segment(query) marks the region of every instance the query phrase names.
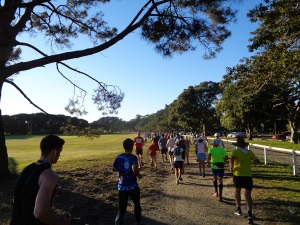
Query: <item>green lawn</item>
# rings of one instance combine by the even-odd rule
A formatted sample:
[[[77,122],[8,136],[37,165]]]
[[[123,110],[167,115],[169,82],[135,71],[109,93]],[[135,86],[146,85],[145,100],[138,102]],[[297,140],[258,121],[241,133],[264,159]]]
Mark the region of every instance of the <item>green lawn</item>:
[[[275,213],[278,220],[283,221],[296,221],[300,221],[300,210],[299,206],[300,198],[300,182],[299,177],[292,176],[292,168],[276,164],[271,164],[267,165],[261,164],[253,167],[254,181],[255,187],[253,193],[255,203],[263,205],[264,211],[267,215],[271,210],[270,217],[274,217]],[[135,133],[125,134],[103,135],[99,138],[89,139],[81,137],[69,136],[61,136],[66,142],[58,162],[54,167],[56,171],[72,171],[78,169],[92,168],[94,166],[99,164],[110,166],[117,154],[123,152],[122,142],[126,138],[134,138]],[[39,144],[42,136],[9,136],[6,140],[8,151],[10,171],[18,173],[28,164],[37,160],[40,155]],[[9,217],[11,208],[14,179],[0,180],[0,224],[5,224]],[[300,144],[296,145],[287,142],[269,141],[251,141],[251,143],[255,143],[263,145],[294,149],[300,150],[299,148]],[[145,148],[149,147],[149,140]]]

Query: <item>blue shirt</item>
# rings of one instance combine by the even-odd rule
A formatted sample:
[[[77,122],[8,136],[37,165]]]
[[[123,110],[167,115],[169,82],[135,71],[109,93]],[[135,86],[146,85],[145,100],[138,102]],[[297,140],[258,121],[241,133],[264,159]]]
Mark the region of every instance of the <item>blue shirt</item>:
[[[163,149],[167,149],[167,140],[169,139],[162,137],[164,138],[160,138],[159,140],[160,148]]]
[[[133,165],[138,165],[138,161],[137,156],[136,156],[132,154],[126,154],[124,153],[117,156],[113,164],[113,167],[117,168],[119,172],[118,190],[121,191],[132,190],[138,188],[138,186],[136,176],[133,171],[132,168]]]

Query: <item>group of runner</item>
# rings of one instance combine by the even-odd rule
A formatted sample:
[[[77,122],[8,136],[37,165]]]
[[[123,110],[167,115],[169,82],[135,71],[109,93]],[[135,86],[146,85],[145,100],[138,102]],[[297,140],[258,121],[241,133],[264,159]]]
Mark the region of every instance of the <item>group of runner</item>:
[[[220,136],[218,133],[214,134],[214,138],[210,145],[205,135],[196,135],[193,142],[188,138],[177,133],[175,134],[154,134],[151,138],[151,143],[147,151],[147,155],[150,155],[151,162],[151,166],[158,170],[157,155],[160,151],[162,163],[170,162],[171,170],[174,171],[177,186],[183,180],[182,175],[184,174],[185,162],[189,165],[189,158],[190,148],[194,146],[196,156],[199,167],[199,176],[206,177],[205,167],[211,168],[211,172],[213,176],[214,197],[218,197],[219,202],[223,202],[222,191],[223,193],[223,180],[226,162],[229,159],[225,147],[224,142],[219,138]],[[241,188],[245,188],[245,198],[248,211],[247,217],[248,219],[248,224],[253,224],[251,191],[253,187],[251,168],[251,162],[258,163],[259,161],[252,151],[246,148],[248,144],[241,137],[237,137],[237,142],[232,144],[237,147],[232,151],[229,163],[231,172],[233,172],[233,180],[235,187],[235,197],[236,207],[235,214],[241,216]],[[137,136],[134,139],[134,143],[136,150],[136,154],[138,158],[138,167],[140,168],[144,166],[143,159],[143,148],[145,141],[138,132]]]

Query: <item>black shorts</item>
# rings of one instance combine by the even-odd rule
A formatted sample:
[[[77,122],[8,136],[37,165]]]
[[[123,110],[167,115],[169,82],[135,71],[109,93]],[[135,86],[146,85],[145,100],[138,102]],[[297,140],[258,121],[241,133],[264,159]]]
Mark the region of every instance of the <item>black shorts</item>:
[[[234,176],[233,179],[234,184],[235,188],[242,188],[252,191],[253,185],[253,181],[252,177],[240,176]]]
[[[173,164],[174,168],[178,168],[182,169],[183,167],[183,161],[174,161]]]
[[[143,154],[143,150],[141,149],[136,149],[136,155],[142,155]]]
[[[169,149],[162,149],[160,150],[161,154],[167,154],[168,150]]]

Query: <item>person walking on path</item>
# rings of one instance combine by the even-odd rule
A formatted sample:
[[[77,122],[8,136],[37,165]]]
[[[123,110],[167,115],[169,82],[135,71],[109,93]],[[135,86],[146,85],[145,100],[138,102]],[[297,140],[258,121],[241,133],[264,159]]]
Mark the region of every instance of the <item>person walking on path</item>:
[[[148,156],[150,153],[151,163],[151,167],[154,166],[155,168],[156,170],[157,168],[157,160],[156,162],[157,154],[158,150],[159,152],[159,148],[155,143],[153,139],[152,142],[148,149],[147,154]]]
[[[69,215],[57,215],[51,207],[52,200],[55,193],[59,194],[61,190],[57,188],[58,180],[58,176],[52,169],[52,165],[58,161],[65,141],[56,135],[48,135],[43,138],[40,143],[41,157],[37,162],[31,164],[24,168],[17,182],[15,189],[11,220],[9,225],[23,225],[46,224],[56,224],[65,225],[70,224],[70,219]]]
[[[201,136],[195,143],[196,151],[197,158],[199,166],[199,175],[205,177],[205,160],[207,159],[206,156],[206,145],[203,140]]]
[[[182,178],[182,174],[183,164],[182,153],[185,151],[179,146],[179,142],[176,142],[176,147],[171,150],[171,151],[174,156],[174,168],[175,172],[176,184],[180,184],[178,183],[183,180]]]
[[[252,174],[251,167],[251,162],[255,163],[259,163],[259,160],[254,153],[246,148],[249,144],[241,137],[238,137],[236,142],[232,144],[238,148],[233,150],[231,154],[230,163],[230,171],[233,172],[233,178],[235,189],[235,197],[236,209],[235,214],[242,216],[241,205],[241,189],[244,188],[245,190],[244,194],[247,207],[248,211],[248,224],[253,224],[252,207],[252,200],[251,193],[253,186]]]
[[[141,225],[141,217],[140,194],[140,190],[137,182],[137,178],[141,179],[142,177],[139,172],[138,163],[138,157],[132,154],[134,143],[135,142],[131,139],[128,138],[123,141],[123,147],[125,152],[117,156],[113,164],[112,171],[119,171],[118,190],[118,201],[119,209],[115,221],[115,225],[122,225],[124,217],[126,212],[128,201],[128,197],[130,197],[134,204],[134,211],[137,225]]]
[[[162,158],[162,162],[165,163],[163,162],[167,162],[167,154],[168,150],[167,147],[167,143],[168,139],[166,137],[165,139],[165,134],[163,133],[162,132],[161,137],[158,142],[159,144],[160,149]]]
[[[207,163],[208,161],[208,166],[209,168],[210,164],[211,161],[211,165],[213,177],[213,183],[215,190],[213,197],[219,197],[219,201],[222,202],[223,200],[222,196],[223,184],[225,161],[227,161],[228,157],[227,153],[224,148],[220,147],[218,142],[217,139],[213,139],[212,145],[213,147],[209,149],[208,154],[208,158]]]
[[[182,158],[183,163],[182,164],[181,174],[182,174],[184,173],[185,165],[186,147],[186,145],[185,141],[184,136],[180,136],[180,139],[178,143],[179,144],[178,146],[183,149],[181,158]]]
[[[219,138],[220,136],[220,134],[219,133],[215,133],[214,135],[214,139],[212,139],[217,141],[215,142],[217,142],[219,147],[221,147],[225,149],[225,146],[223,141]]]
[[[174,167],[173,166],[174,156],[172,152],[171,151],[175,146],[175,139],[173,138],[173,134],[170,135],[170,139],[168,139],[167,143],[168,151],[169,159],[171,167],[171,169],[172,171]]]
[[[190,141],[188,136],[186,136],[185,141],[186,148],[185,153],[185,157],[187,161],[188,166],[189,164],[189,153],[191,145],[191,141]]]
[[[144,140],[144,138],[140,136],[140,132],[138,132],[136,137],[135,137],[133,141],[134,141],[134,143],[136,150],[136,154],[138,158],[138,163],[140,169],[144,164],[143,161],[143,147],[145,143]]]

